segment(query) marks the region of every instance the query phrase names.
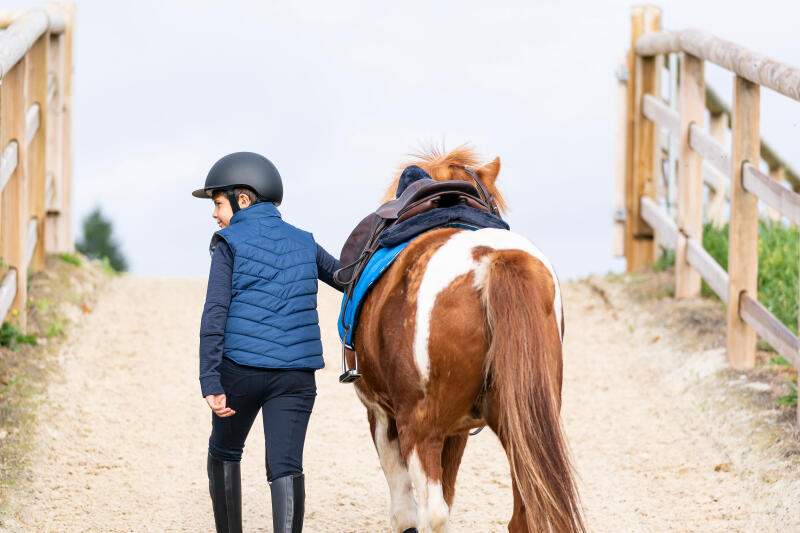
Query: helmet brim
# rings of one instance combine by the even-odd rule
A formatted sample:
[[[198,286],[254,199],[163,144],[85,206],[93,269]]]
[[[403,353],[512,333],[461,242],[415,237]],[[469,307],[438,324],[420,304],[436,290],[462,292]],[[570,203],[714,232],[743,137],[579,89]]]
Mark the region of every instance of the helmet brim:
[[[212,197],[212,193],[213,189],[199,189],[192,192],[192,196],[199,198],[207,199]]]

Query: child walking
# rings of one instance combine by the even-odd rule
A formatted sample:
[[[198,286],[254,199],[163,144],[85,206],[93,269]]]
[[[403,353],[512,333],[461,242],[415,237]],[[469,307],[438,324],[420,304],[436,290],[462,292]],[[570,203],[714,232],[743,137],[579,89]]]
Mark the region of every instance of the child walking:
[[[212,258],[200,333],[200,381],[202,394],[213,412],[207,463],[209,486],[217,532],[242,532],[240,462],[245,440],[258,413],[261,409],[265,437],[266,473],[271,492],[274,532],[295,533],[302,531],[305,493],[302,458],[305,435],[316,394],[314,371],[324,366],[317,311],[317,278],[340,291],[332,276],[340,263],[315,242],[312,235],[283,221],[277,208],[284,194],[279,170],[265,157],[250,152],[237,152],[221,158],[209,171],[204,187],[191,193],[196,197],[213,199],[213,215],[221,229],[213,235],[210,247]]]

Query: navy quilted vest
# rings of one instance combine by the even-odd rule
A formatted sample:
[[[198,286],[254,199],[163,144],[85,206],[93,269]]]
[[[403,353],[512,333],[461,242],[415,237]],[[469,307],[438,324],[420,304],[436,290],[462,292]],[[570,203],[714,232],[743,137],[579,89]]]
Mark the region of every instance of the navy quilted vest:
[[[283,221],[278,210],[272,203],[263,202],[238,211],[231,219],[229,226],[216,233],[229,244],[233,253],[232,296],[227,318],[224,340],[224,355],[242,365],[279,369],[318,369],[324,367],[317,310],[317,279],[316,244],[311,234],[300,230]]]

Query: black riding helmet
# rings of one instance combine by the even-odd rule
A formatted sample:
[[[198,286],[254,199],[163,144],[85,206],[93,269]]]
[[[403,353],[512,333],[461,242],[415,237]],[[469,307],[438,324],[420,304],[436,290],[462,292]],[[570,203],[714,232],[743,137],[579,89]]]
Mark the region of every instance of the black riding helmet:
[[[252,152],[236,152],[223,157],[214,164],[208,174],[203,188],[194,191],[192,195],[199,198],[210,198],[215,190],[225,190],[231,203],[231,208],[235,214],[238,210],[238,206],[232,189],[239,187],[246,187],[252,189],[261,201],[274,202],[277,206],[281,203],[283,195],[283,189],[281,177],[276,167],[267,158]]]

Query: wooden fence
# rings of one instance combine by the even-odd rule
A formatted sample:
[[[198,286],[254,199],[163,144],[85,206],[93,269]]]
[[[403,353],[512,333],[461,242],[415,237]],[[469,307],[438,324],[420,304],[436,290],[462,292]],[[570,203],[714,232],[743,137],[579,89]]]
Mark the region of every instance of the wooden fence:
[[[624,198],[624,209],[615,214],[620,231],[624,219],[624,252],[629,272],[651,263],[655,257],[654,238],[675,249],[675,295],[679,298],[699,296],[702,277],[727,306],[727,350],[730,364],[739,370],[754,367],[757,335],[767,341],[796,368],[800,368],[800,344],[797,337],[757,300],[759,200],[800,226],[800,196],[775,178],[786,178],[796,190],[800,185],[796,176],[771,148],[763,151],[759,130],[760,86],[764,86],[800,102],[800,70],[698,30],[660,31],[660,9],[650,6],[637,6],[632,9],[630,49],[627,58],[627,82],[619,98],[624,104],[618,158],[618,198]],[[702,246],[704,163],[730,179],[729,257],[727,273]],[[677,186],[674,218],[657,197],[657,178],[661,161],[660,133],[663,128],[677,141]],[[704,65],[706,60],[734,73],[733,106],[728,111],[718,99],[708,98],[704,78]],[[670,106],[661,96],[664,56],[679,57],[678,85]],[[730,117],[731,146],[723,145],[726,114]],[[771,173],[760,170],[762,154]],[[710,129],[705,128],[707,108],[711,118]]]
[[[73,249],[70,221],[71,150],[70,133],[73,5],[65,3],[52,3],[43,8],[26,11],[0,11],[0,100],[0,255],[2,262],[0,277],[0,319],[12,312],[21,327],[25,328],[27,295],[27,272],[44,269],[46,252],[67,252]]]

